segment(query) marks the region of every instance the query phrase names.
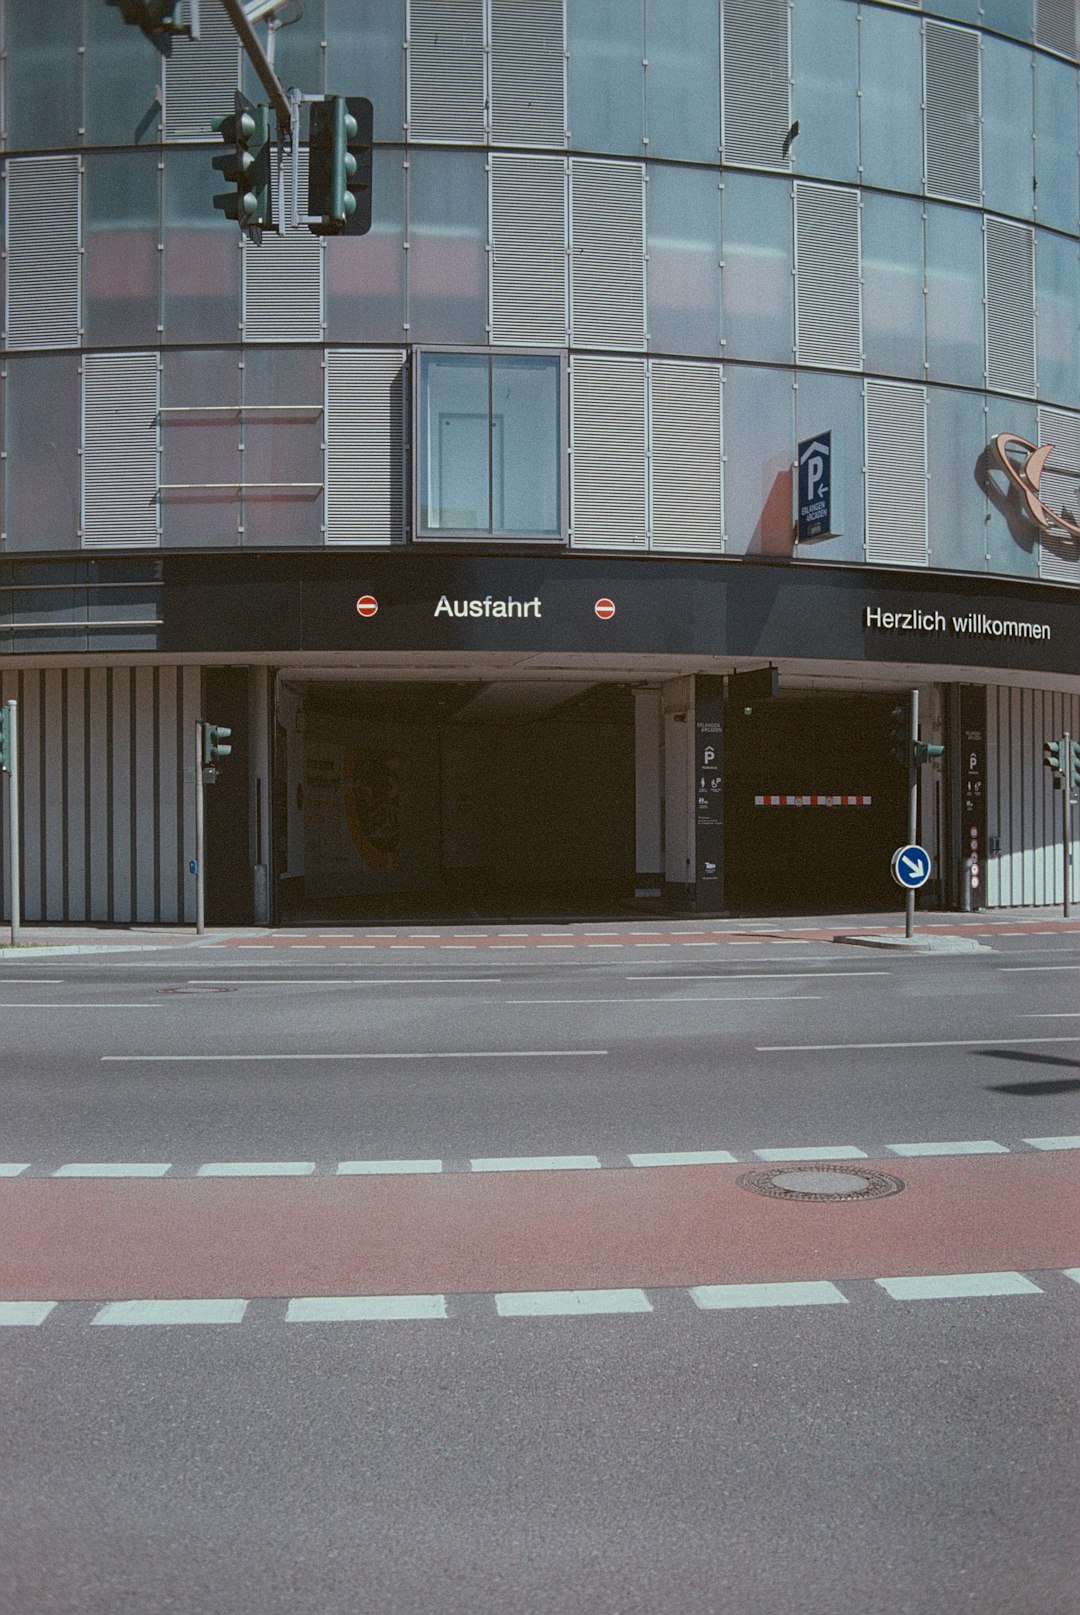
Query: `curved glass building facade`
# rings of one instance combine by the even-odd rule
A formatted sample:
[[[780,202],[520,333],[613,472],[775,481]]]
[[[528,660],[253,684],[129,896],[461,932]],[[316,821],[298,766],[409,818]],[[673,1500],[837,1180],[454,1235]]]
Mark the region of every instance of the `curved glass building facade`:
[[[211,918],[236,921],[546,911],[574,914],[634,902],[714,912],[889,905],[889,853],[906,838],[906,774],[890,753],[893,707],[918,688],[923,738],[946,746],[942,762],[921,770],[920,835],[935,859],[928,903],[1034,907],[1062,901],[1062,803],[1043,764],[1043,741],[1080,731],[1080,86],[1076,0],[942,0],[940,6],[825,0],[313,0],[279,10],[269,30],[278,77],[308,95],[368,95],[375,108],[371,231],[323,238],[287,222],[305,203],[306,159],[274,170],[281,233],[248,240],[215,209],[214,119],[265,96],[219,0],[202,0],[199,39],[148,37],[105,0],[65,0],[37,9],[9,1],[3,12],[4,331],[0,679],[22,720],[26,918],[184,921],[193,918],[194,723],[231,723],[237,750],[209,795]]]

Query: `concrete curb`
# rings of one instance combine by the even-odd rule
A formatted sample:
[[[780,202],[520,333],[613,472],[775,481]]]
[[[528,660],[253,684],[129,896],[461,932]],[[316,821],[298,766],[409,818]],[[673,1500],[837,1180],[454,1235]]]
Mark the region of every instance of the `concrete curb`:
[[[905,936],[885,934],[868,936],[846,935],[836,935],[833,939],[834,943],[896,950],[923,954],[936,953],[968,954],[977,951],[993,951],[989,943],[977,941],[976,939],[953,934],[937,935],[924,931],[909,938]]]

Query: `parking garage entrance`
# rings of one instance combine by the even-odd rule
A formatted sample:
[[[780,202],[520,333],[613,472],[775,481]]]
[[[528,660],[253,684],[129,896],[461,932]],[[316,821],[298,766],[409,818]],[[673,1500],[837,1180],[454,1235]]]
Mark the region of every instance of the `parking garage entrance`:
[[[275,758],[278,922],[374,923],[526,917],[577,917],[623,912],[634,885],[634,722],[632,693],[626,685],[577,682],[366,682],[325,680],[282,681],[278,696]]]

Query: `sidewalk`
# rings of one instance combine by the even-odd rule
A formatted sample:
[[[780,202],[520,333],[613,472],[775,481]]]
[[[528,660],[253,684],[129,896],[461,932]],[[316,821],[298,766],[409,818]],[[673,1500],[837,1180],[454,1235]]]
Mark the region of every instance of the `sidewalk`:
[[[466,924],[340,926],[214,927],[197,937],[193,926],[100,926],[23,924],[19,948],[7,946],[7,927],[0,924],[0,959],[194,948],[266,949],[339,947],[368,951],[392,947],[451,949],[485,947],[526,949],[539,946],[588,947],[787,941],[832,942],[842,937],[903,938],[903,912],[815,916],[710,919],[632,917],[602,921],[516,923],[496,920]],[[918,913],[915,932],[972,939],[1002,935],[1080,933],[1080,916],[1065,921],[1058,909],[1010,909],[968,914]]]

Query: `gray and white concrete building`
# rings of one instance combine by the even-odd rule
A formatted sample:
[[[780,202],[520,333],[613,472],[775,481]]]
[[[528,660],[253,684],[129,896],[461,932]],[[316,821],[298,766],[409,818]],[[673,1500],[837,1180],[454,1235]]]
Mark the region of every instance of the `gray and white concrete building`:
[[[231,725],[235,751],[208,795],[210,920],[354,919],[549,910],[582,914],[633,901],[739,912],[889,904],[889,855],[906,833],[903,771],[890,756],[891,706],[918,687],[924,738],[945,743],[945,759],[922,770],[920,836],[935,858],[928,904],[957,905],[964,859],[976,850],[981,906],[1060,904],[1062,801],[1042,763],[1043,740],[1080,729],[1080,110],[1074,0],[308,0],[279,13],[274,55],[281,80],[310,94],[369,95],[375,110],[373,228],[365,237],[318,238],[302,228],[250,242],[214,208],[213,120],[261,93],[218,0],[201,0],[201,37],[160,49],[105,0],[6,1],[2,16],[3,344],[0,695],[20,704],[24,917],[48,921],[191,922],[196,719]],[[799,449],[830,434],[832,511],[822,536],[798,531]],[[747,699],[732,675],[772,666],[780,693]]]

